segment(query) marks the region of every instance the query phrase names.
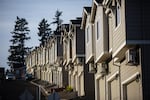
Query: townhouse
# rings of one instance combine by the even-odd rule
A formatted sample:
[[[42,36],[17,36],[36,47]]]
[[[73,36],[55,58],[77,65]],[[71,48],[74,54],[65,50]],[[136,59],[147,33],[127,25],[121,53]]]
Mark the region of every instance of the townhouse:
[[[56,30],[49,38],[45,44],[35,48],[35,49],[30,52],[26,58],[27,73],[32,73],[35,77],[36,78],[41,80],[48,81],[50,83],[56,84],[58,87],[62,87],[63,86],[62,79],[62,52],[62,45],[60,44],[60,40],[61,36],[60,32],[56,32]]]
[[[69,86],[69,81],[68,79],[69,75],[68,77],[69,73],[68,72],[69,68],[72,68],[69,66],[73,65],[70,63],[72,57],[71,48],[72,50],[71,45],[71,43],[69,37],[68,39],[69,28],[69,24],[62,24],[61,27],[61,43],[63,46],[63,64],[62,62],[63,70],[62,68],[63,72],[63,79],[62,77],[63,82],[63,86],[65,87]]]
[[[54,83],[60,86],[71,86],[75,92],[76,91],[78,96],[82,97],[83,96],[89,100],[148,100],[150,95],[149,89],[150,79],[149,75],[150,67],[149,59],[150,57],[150,28],[149,30],[150,18],[149,9],[150,9],[148,1],[144,0],[92,0],[92,7],[83,7],[82,19],[78,18],[74,20],[70,20],[70,24],[63,24],[61,27],[61,33],[56,32],[53,36],[51,36],[46,45],[38,47],[30,53],[27,57],[26,63],[27,67],[27,71],[34,74],[37,78],[48,81],[51,83]],[[93,97],[94,93],[96,95]]]
[[[63,64],[64,68],[68,71],[68,85],[72,87],[74,91],[76,91],[78,96],[81,97],[86,98],[84,99],[89,99],[93,100],[94,98],[94,82],[93,84],[94,79],[94,75],[90,73],[88,73],[88,68],[86,64],[85,63],[85,48],[84,44],[85,40],[84,31],[80,29],[81,23],[82,18],[78,18],[74,20],[70,20],[70,23],[65,29],[62,34],[63,48],[63,54],[64,59],[63,60]],[[64,31],[66,30],[67,28],[67,31]]]
[[[59,86],[60,87],[62,87],[63,86],[62,81],[62,74],[63,76],[62,71],[63,56],[63,51],[61,41],[60,43],[61,37],[61,32],[59,31],[54,31],[53,42],[53,50],[52,51],[54,52],[51,52],[52,59],[51,60],[53,59],[55,61],[52,62],[53,68],[53,82]]]
[[[95,99],[98,100],[137,100],[148,99],[148,88],[147,84],[150,81],[144,78],[148,78],[148,74],[145,69],[149,70],[148,66],[149,66],[148,60],[150,53],[146,50],[150,50],[150,35],[148,34],[149,30],[148,29],[149,23],[146,23],[145,20],[149,21],[148,17],[146,17],[146,13],[144,13],[146,9],[150,9],[145,2],[139,1],[141,0],[136,1],[124,0],[93,0],[91,11],[92,12],[88,11],[87,7],[84,8],[83,12],[81,28],[85,30],[85,36],[86,40],[85,44],[86,50],[86,63],[89,64],[89,72],[95,73]]]

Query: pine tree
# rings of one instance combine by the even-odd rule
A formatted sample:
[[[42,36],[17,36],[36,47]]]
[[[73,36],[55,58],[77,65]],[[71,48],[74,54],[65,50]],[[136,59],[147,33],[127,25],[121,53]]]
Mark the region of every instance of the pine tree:
[[[57,10],[55,13],[55,17],[53,19],[55,20],[50,24],[56,24],[57,26],[56,27],[56,31],[59,31],[59,28],[63,21],[60,17],[61,15],[62,17],[62,11]]]
[[[49,25],[46,19],[45,21],[44,17],[41,22],[39,24],[38,31],[39,29],[38,36],[41,37],[39,40],[40,41],[43,46],[44,44],[47,40],[50,35],[51,31],[51,28],[49,28],[50,24]]]
[[[11,33],[12,35],[12,39],[10,41],[12,44],[9,49],[8,52],[9,50],[10,54],[8,58],[8,64],[11,68],[12,69],[15,71],[20,71],[17,73],[21,75],[25,69],[25,58],[27,54],[27,53],[30,48],[26,47],[25,46],[25,40],[29,40],[30,38],[30,37],[26,35],[28,35],[30,30],[29,30],[28,26],[27,28],[28,22],[27,23],[26,19],[22,18],[19,18],[17,15],[17,18],[15,22],[14,29]]]

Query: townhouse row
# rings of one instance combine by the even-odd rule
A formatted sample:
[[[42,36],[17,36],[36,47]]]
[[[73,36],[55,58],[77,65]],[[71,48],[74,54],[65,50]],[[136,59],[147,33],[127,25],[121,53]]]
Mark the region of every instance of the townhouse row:
[[[26,62],[27,70],[26,68],[27,73],[30,73],[34,75],[35,77],[36,78],[41,80],[48,81],[48,82],[56,84],[60,87],[64,86],[63,85],[62,80],[62,60],[63,62],[62,55],[62,45],[60,44],[60,40],[61,36],[60,32],[54,32],[53,35],[50,36],[48,40],[44,45],[40,45],[39,47],[35,47],[35,49],[30,52],[26,58]]]
[[[34,74],[37,78],[57,84],[59,87],[66,86],[71,86],[77,93],[77,95],[83,97],[87,100],[148,100],[150,95],[149,88],[150,79],[149,74],[150,68],[150,64],[149,60],[150,56],[150,27],[150,18],[149,9],[150,11],[149,3],[145,0],[92,0],[92,7],[83,7],[82,18],[77,18],[73,20],[70,20],[70,23],[61,25],[59,32],[54,32],[52,36],[49,39],[47,43],[43,47],[42,45],[34,49],[27,57],[26,61],[27,67],[27,71]]]

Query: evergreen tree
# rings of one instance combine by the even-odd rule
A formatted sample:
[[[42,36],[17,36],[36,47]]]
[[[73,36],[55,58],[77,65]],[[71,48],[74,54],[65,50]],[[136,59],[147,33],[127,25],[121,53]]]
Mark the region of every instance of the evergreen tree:
[[[12,44],[9,49],[8,52],[9,50],[10,54],[8,58],[8,64],[11,68],[12,69],[15,71],[17,70],[15,69],[21,69],[22,67],[22,70],[25,70],[25,57],[27,53],[30,48],[26,47],[25,46],[25,40],[31,39],[30,38],[30,37],[26,35],[28,35],[30,30],[29,30],[28,26],[27,28],[28,22],[27,23],[26,19],[22,18],[19,18],[17,15],[17,18],[15,22],[14,29],[11,33],[12,35],[12,39],[10,41]],[[20,72],[19,74],[21,74]]]
[[[55,13],[55,17],[53,19],[55,20],[50,24],[56,24],[57,26],[56,25],[56,30],[57,32],[59,28],[63,21],[60,17],[61,15],[62,17],[62,11],[57,10]]]
[[[47,20],[43,19],[42,20],[39,24],[38,31],[39,29],[38,36],[41,37],[39,40],[40,41],[43,46],[44,44],[47,40],[50,35],[51,31],[51,28],[49,28],[50,24],[47,23]]]

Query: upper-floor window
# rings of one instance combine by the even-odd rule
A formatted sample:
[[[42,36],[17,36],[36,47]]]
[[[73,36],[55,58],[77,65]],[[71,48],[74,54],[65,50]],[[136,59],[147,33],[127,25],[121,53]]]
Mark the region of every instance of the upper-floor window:
[[[100,35],[100,27],[99,23],[100,25],[99,21],[97,21],[96,26],[97,39],[99,39]]]
[[[87,32],[86,36],[87,34],[86,39],[88,44],[89,38],[89,25],[87,28],[86,34]]]
[[[115,15],[115,24],[116,28],[120,23],[121,19],[121,11],[119,3],[116,4]]]

